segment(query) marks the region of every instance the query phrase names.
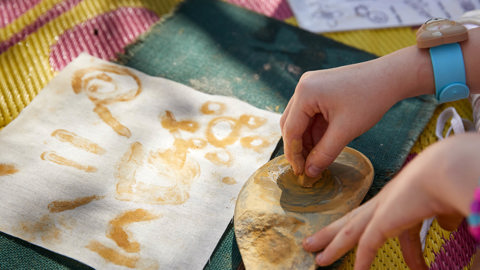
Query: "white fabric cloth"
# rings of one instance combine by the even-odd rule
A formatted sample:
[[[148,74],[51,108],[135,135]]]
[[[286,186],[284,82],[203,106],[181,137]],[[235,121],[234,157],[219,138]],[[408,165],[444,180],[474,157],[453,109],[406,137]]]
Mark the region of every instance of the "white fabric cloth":
[[[184,85],[166,79],[153,77],[84,54],[77,58],[53,79],[13,122],[0,131],[0,230],[56,252],[76,259],[98,269],[203,269],[233,215],[236,198],[243,184],[256,169],[268,161],[280,137],[279,114],[261,110],[234,98],[204,94]]]

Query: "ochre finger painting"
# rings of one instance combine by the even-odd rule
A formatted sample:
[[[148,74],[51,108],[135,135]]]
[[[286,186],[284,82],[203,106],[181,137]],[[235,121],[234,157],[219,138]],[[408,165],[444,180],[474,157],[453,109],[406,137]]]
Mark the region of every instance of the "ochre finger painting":
[[[98,269],[201,269],[210,257],[233,215],[233,207],[240,188],[254,171],[268,161],[280,137],[278,114],[261,110],[230,97],[208,95],[172,81],[154,77],[83,54],[62,70],[51,82],[15,120],[0,131],[0,182],[3,186],[0,190],[0,228],[4,232],[80,261]]]

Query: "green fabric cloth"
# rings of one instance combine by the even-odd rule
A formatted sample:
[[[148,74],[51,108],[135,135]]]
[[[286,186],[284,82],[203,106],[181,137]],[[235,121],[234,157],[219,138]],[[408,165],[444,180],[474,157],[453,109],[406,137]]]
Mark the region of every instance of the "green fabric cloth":
[[[119,57],[119,62],[151,75],[164,77],[179,82],[208,93],[234,96],[262,109],[283,111],[302,73],[309,70],[324,69],[373,59],[375,56],[333,41],[324,37],[306,32],[276,20],[265,17],[221,1],[207,0],[188,0],[178,8],[176,12],[157,25],[137,43],[128,47],[126,54]],[[395,105],[376,126],[349,144],[370,158],[376,170],[374,184],[368,196],[375,194],[401,167],[410,149],[433,113],[436,103],[431,96],[407,99]],[[4,234],[0,234],[0,269],[88,269],[88,267],[73,260],[38,247]],[[232,223],[230,223],[205,269],[237,269],[241,259],[234,236]],[[273,156],[284,153],[280,144]]]

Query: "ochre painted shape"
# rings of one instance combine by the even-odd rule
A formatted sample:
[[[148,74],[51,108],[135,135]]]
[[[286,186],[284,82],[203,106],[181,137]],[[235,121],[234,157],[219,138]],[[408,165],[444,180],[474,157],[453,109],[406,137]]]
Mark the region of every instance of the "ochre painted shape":
[[[18,172],[18,169],[12,164],[4,164],[0,163],[0,176],[9,175],[14,174]]]
[[[247,127],[250,129],[255,129],[259,127],[264,125],[267,121],[267,119],[265,118],[252,115],[241,115],[239,119],[239,124]]]
[[[53,132],[52,132],[51,136],[54,137],[60,141],[69,143],[76,147],[95,154],[99,154],[100,155],[105,153],[105,149],[104,149],[97,144],[87,139],[80,136],[79,136],[73,132],[62,129],[58,129]]]
[[[125,137],[129,138],[131,136],[131,132],[127,127],[122,124],[114,117],[113,116],[110,111],[106,106],[99,104],[97,104],[94,109],[93,111],[109,126],[118,134]]]
[[[235,143],[238,139],[240,131],[241,126],[235,118],[231,117],[221,116],[223,117],[218,117],[210,121],[207,128],[206,135],[207,141],[215,147],[224,148],[228,145]],[[228,124],[230,127],[230,133],[224,139],[219,139],[215,136],[214,131],[214,127],[221,123]]]
[[[93,240],[85,247],[98,254],[104,259],[109,262],[117,265],[124,266],[130,268],[135,268],[140,258],[138,255],[125,255],[112,248],[108,247],[97,241]]]
[[[93,102],[95,106],[93,110],[98,116],[118,134],[129,138],[131,134],[130,130],[116,119],[105,105],[117,102],[123,102],[132,100],[140,94],[142,90],[142,84],[140,78],[128,69],[110,65],[98,65],[96,66],[77,70],[74,74],[71,82],[73,90],[76,94],[78,94],[83,91],[87,94],[88,98]],[[122,89],[114,79],[106,73],[108,73],[131,77],[135,82],[137,86],[133,89]],[[105,92],[99,90],[101,85],[94,84],[89,86],[89,84],[94,82],[94,80],[98,80],[113,86],[113,91]]]
[[[222,183],[229,185],[233,185],[237,183],[235,179],[232,177],[226,177],[222,178]]]
[[[240,139],[241,144],[243,147],[252,149],[257,152],[261,152],[264,148],[270,145],[270,141],[267,138],[259,136],[248,136]],[[262,142],[259,144],[254,144],[258,141]]]
[[[170,111],[166,110],[164,114],[160,116],[161,123],[164,128],[168,130],[172,133],[175,133],[181,130],[187,131],[193,133],[198,130],[199,126],[197,122],[189,120],[177,121],[175,118],[174,114]]]
[[[193,181],[200,173],[200,165],[194,160],[188,158],[188,153],[189,149],[197,149],[205,145],[202,140],[198,139],[185,140],[176,138],[173,147],[164,151],[152,151],[147,155],[144,150],[142,144],[138,142],[133,143],[121,159],[117,166],[115,177],[117,179],[116,194],[116,199],[127,201],[133,201],[154,204],[170,204],[174,205],[183,204],[189,197],[190,188]],[[173,184],[169,186],[164,186],[152,184],[147,184],[136,179],[136,171],[143,166],[145,158],[158,174],[168,178]]]
[[[104,196],[101,196],[93,195],[91,196],[83,197],[72,200],[66,201],[68,200],[59,201],[61,200],[52,201],[49,205],[48,203],[48,208],[51,213],[56,213],[74,209],[81,206],[88,204],[94,200],[98,200],[104,198]]]
[[[140,78],[128,69],[110,65],[95,65],[97,66],[77,70],[74,74],[72,80],[72,87],[75,93],[78,94],[84,90],[91,101],[95,104],[110,104],[116,102],[130,101],[137,97],[142,92],[142,84]],[[119,85],[109,76],[105,73],[110,73],[123,76],[130,76],[137,84],[137,89],[129,89],[123,92],[119,91]],[[104,81],[105,82],[113,84],[115,90],[108,93],[99,93],[98,91],[99,85],[94,85],[88,86],[89,83],[95,79]],[[95,75],[88,76],[88,74],[93,74]]]
[[[41,159],[47,161],[49,161],[55,163],[59,165],[71,167],[80,170],[90,173],[96,172],[98,168],[91,166],[87,165],[83,165],[76,162],[68,159],[64,157],[58,155],[54,152],[53,151],[49,151],[47,152],[43,152],[41,155]]]
[[[200,110],[203,114],[210,115],[220,115],[224,113],[226,109],[226,105],[224,103],[212,101],[206,101],[202,106]],[[218,106],[218,108],[214,109],[210,108],[213,106]]]
[[[110,228],[107,233],[107,237],[111,239],[121,248],[127,252],[131,253],[135,253],[140,251],[140,243],[137,242],[130,239],[129,234],[125,229],[125,227],[132,223],[148,221],[159,218],[161,216],[151,214],[151,213],[143,209],[137,209],[135,210],[127,211],[123,213],[114,219],[110,221]]]
[[[231,166],[234,160],[232,154],[228,151],[221,149],[223,150],[218,150],[213,152],[209,152],[205,154],[205,158],[214,164],[220,166]],[[222,155],[227,157],[227,159],[225,159],[221,157]]]
[[[212,119],[209,123],[207,127],[206,134],[207,141],[215,147],[224,148],[229,145],[233,144],[238,140],[241,133],[242,126],[251,129],[255,129],[265,124],[267,120],[265,118],[251,115],[242,115],[237,119],[230,117],[226,116],[222,116]],[[217,138],[215,135],[214,129],[216,125],[223,124],[221,123],[229,125],[230,131],[228,135],[221,139]],[[247,147],[251,148],[251,144]]]

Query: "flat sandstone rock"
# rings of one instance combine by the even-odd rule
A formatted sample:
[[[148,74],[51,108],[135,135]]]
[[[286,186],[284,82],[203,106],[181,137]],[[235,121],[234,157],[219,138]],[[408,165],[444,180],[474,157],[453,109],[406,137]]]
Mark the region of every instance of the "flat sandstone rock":
[[[324,227],[345,214],[360,204],[372,183],[374,172],[370,161],[361,153],[353,149],[346,147],[319,181],[315,182],[312,187],[303,187],[284,156],[277,157],[263,166],[252,175],[241,190],[236,204],[234,220],[235,234],[246,269],[315,269],[314,255],[304,251],[301,245],[303,238]]]

